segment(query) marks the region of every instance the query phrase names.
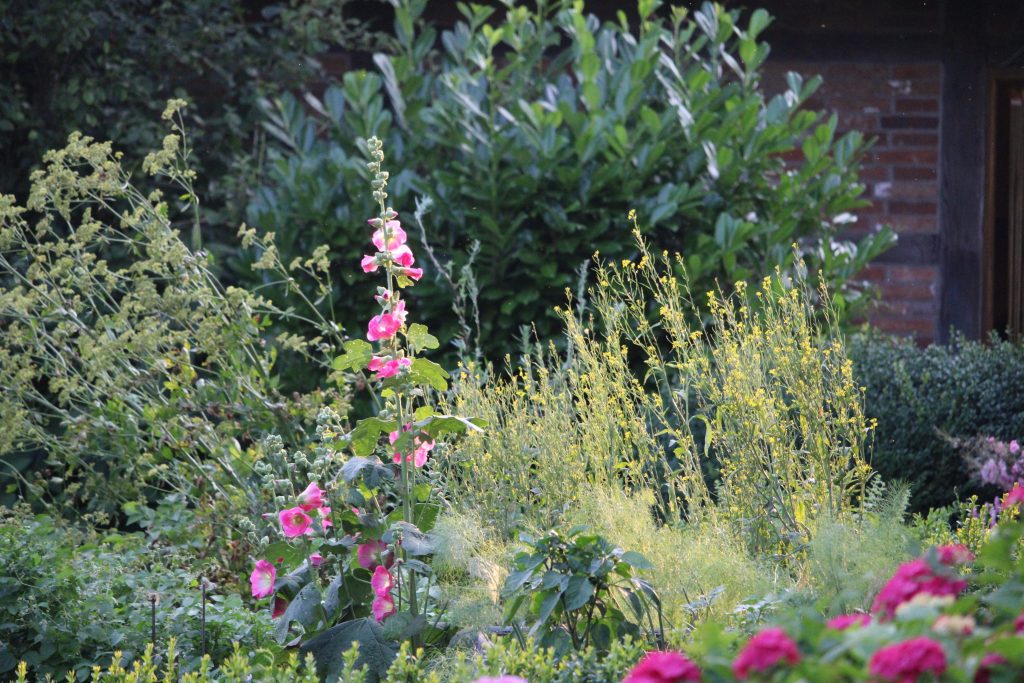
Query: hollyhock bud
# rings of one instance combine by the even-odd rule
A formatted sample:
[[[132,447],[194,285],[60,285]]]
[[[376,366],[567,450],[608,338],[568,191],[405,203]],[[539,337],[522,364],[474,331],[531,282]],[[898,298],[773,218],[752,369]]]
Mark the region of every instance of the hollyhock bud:
[[[309,560],[312,567],[320,567],[323,561],[323,556],[318,552],[317,552],[310,555]]]
[[[700,670],[694,662],[679,652],[668,652],[654,651],[647,653],[627,675],[622,683],[686,683],[690,682],[699,683],[701,676]]]
[[[307,512],[323,506],[323,492],[318,486],[316,482],[311,482],[301,494],[297,497],[300,507]]]
[[[250,576],[252,597],[260,599],[270,596],[274,591],[274,584],[276,577],[276,569],[274,565],[265,560],[259,560],[256,564]]]
[[[279,511],[278,517],[282,528],[283,533],[286,538],[294,538],[305,534],[310,528],[312,520],[303,510],[301,506]]]

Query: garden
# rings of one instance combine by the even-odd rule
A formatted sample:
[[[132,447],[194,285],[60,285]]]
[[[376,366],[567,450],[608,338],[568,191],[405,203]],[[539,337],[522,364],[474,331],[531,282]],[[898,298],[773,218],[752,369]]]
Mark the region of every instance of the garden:
[[[778,95],[764,87],[769,12],[640,0],[604,21],[576,0],[459,4],[452,24],[437,23],[426,0],[372,3],[320,0],[266,6],[257,18],[241,0],[164,3],[82,1],[11,4],[0,27],[0,137],[6,158],[0,202],[0,680],[564,683],[1019,681],[1024,675],[1024,346],[1004,335],[921,347],[865,324],[879,295],[861,273],[897,242],[893,230],[849,231],[867,202],[859,172],[873,141],[809,105],[822,79],[789,72]],[[363,57],[338,76],[319,57],[338,44]],[[61,63],[54,87],[36,89],[39,72]]]

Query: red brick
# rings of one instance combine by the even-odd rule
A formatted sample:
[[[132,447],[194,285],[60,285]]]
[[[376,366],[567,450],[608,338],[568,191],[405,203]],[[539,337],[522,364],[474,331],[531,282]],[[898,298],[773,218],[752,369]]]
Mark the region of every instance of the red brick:
[[[933,180],[937,178],[937,162],[930,166],[925,165],[903,166],[892,166],[892,176],[894,180],[908,180],[912,181],[923,180]]]
[[[862,182],[873,182],[885,181],[889,179],[891,167],[887,165],[882,165],[870,164],[862,167],[859,173],[859,177]]]
[[[890,144],[895,147],[936,147],[938,144],[938,133],[916,132],[900,132],[892,132],[889,137]]]
[[[901,148],[898,149],[872,151],[871,155],[876,163],[889,164],[896,166],[923,165],[933,167],[938,164],[938,149],[919,149]]]
[[[889,201],[889,212],[893,215],[933,215],[937,213],[937,205],[935,202],[923,201]]]
[[[933,282],[937,281],[937,268],[933,266],[920,266],[898,265],[888,265],[888,282]]]
[[[939,110],[939,103],[937,98],[911,98],[897,97],[894,101],[893,110],[900,113],[937,113]]]
[[[938,128],[938,117],[930,116],[912,116],[900,114],[891,116],[882,116],[880,122],[883,129],[905,129],[930,130]]]
[[[936,295],[934,284],[920,283],[881,283],[880,288],[883,297],[883,301],[933,301]]]
[[[884,315],[871,315],[870,319],[872,324],[883,331],[900,335],[913,336],[923,343],[928,343],[934,338],[935,324],[933,320],[926,318],[913,318]]]
[[[894,215],[887,217],[887,221],[897,234],[916,234],[939,233],[939,226],[937,218],[934,214],[932,215]]]
[[[888,187],[887,197],[891,199],[900,200],[931,200],[933,201],[938,199],[938,184],[932,181],[914,182],[902,181],[904,182],[893,182]]]
[[[940,76],[940,67],[938,63],[921,63],[919,64],[913,64],[893,65],[891,73],[892,77],[898,79],[923,80],[938,80]]]
[[[862,271],[858,272],[857,278],[867,280],[876,283],[880,283],[886,280],[887,274],[887,270],[885,266],[878,264],[867,265]]]

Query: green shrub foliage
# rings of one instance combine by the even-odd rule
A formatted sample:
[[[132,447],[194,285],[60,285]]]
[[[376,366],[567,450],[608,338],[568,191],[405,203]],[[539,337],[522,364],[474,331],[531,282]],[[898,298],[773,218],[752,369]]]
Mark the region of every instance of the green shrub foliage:
[[[975,493],[994,493],[976,481],[960,453],[939,432],[955,437],[991,436],[1006,440],[1020,437],[1024,431],[1024,346],[992,338],[988,343],[974,342],[957,336],[948,346],[934,345],[922,350],[910,342],[893,340],[877,335],[854,337],[850,347],[859,384],[865,387],[866,414],[877,421],[872,464],[885,480],[906,480],[912,486],[911,510],[918,512],[945,505]]]
[[[711,290],[715,277],[726,283],[766,274],[776,265],[791,267],[797,241],[809,266],[841,290],[840,305],[857,299],[853,278],[863,265],[892,242],[891,232],[874,233],[855,244],[834,241],[863,203],[856,173],[866,144],[859,133],[836,136],[836,120],[803,107],[821,81],[788,74],[786,91],[770,98],[762,90],[760,72],[769,48],[759,37],[771,20],[763,10],[744,17],[709,4],[691,15],[681,9],[655,14],[659,1],[639,2],[640,24],[601,23],[578,3],[565,0],[510,7],[502,13],[478,5],[461,5],[462,20],[441,34],[420,19],[427,0],[396,2],[396,54],[375,56],[375,70],[349,72],[340,86],[328,88],[322,98],[284,96],[267,103],[269,141],[266,180],[247,209],[250,223],[275,234],[284,262],[325,242],[343,263],[359,259],[363,216],[357,197],[368,178],[358,141],[376,134],[391,151],[399,172],[390,180],[396,194],[418,193],[430,200],[430,232],[439,263],[424,259],[429,273],[462,266],[477,242],[476,271],[484,348],[505,353],[521,322],[532,321],[543,338],[559,329],[551,309],[577,281],[577,272],[596,252],[613,259],[633,254],[625,215],[634,208],[654,244],[683,252],[694,291]],[[450,338],[456,332],[447,297],[435,296],[427,285],[418,294],[432,327]],[[354,329],[370,309],[356,305],[343,322]],[[438,287],[447,281],[427,276]]]

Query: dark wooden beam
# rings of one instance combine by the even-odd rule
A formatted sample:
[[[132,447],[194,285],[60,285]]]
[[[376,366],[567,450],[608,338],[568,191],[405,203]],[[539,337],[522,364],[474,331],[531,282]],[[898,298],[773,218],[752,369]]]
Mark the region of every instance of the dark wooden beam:
[[[982,328],[983,293],[983,235],[985,167],[986,51],[983,8],[987,1],[943,0],[943,11],[941,125],[940,206],[942,273],[939,335],[940,341],[947,341],[952,326],[971,338],[980,338],[984,332]]]

